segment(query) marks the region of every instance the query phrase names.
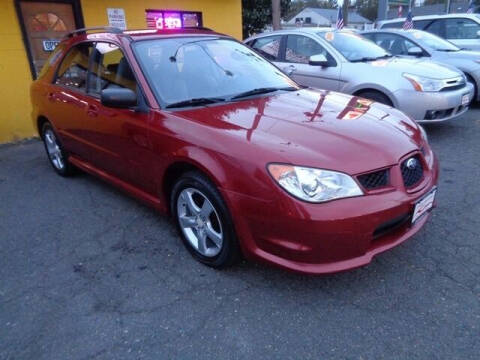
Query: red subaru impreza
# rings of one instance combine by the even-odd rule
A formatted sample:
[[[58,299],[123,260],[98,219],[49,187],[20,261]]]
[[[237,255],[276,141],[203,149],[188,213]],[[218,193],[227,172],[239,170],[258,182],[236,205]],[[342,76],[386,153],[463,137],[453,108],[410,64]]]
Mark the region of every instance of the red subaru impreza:
[[[232,38],[206,29],[123,32],[114,29],[93,33],[86,31],[73,33],[59,45],[32,86],[33,120],[45,144],[46,151],[55,172],[66,177],[77,167],[103,179],[175,218],[185,246],[197,260],[214,267],[222,267],[233,263],[241,254],[295,271],[317,274],[349,269],[369,263],[373,256],[405,241],[424,225],[435,202],[438,165],[424,131],[404,114],[392,108],[364,99],[326,91],[302,88],[262,57]]]

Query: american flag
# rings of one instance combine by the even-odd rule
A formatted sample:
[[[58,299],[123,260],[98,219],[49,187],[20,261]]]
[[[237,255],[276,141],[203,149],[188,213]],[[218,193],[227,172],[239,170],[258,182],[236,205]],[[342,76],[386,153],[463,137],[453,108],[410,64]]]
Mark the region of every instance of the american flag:
[[[407,17],[403,25],[403,30],[408,30],[413,29],[413,22],[411,9],[409,9],[409,11],[407,15]]]
[[[340,5],[338,8],[338,14],[337,18],[336,27],[338,29],[342,29],[344,26],[343,16],[342,12],[342,8]]]
[[[473,13],[474,11],[474,7],[473,0],[470,0],[469,5],[467,12],[468,13]]]

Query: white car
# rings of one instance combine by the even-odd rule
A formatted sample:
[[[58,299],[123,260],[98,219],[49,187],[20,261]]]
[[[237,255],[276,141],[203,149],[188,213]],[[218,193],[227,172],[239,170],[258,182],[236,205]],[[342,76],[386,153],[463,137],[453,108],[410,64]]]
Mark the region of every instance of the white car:
[[[414,28],[432,33],[450,41],[461,48],[473,50],[480,50],[480,14],[446,14],[444,15],[439,15],[417,16],[413,17]],[[391,20],[379,21],[377,25],[377,29],[402,28],[406,18],[398,18]]]

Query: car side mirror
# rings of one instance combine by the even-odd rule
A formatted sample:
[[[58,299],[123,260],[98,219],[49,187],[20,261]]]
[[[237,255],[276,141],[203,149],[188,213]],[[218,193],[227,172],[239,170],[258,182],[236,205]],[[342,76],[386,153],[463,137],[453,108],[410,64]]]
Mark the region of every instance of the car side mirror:
[[[408,49],[408,55],[412,56],[416,56],[418,57],[423,55],[423,51],[420,47],[416,46],[415,46]]]
[[[478,39],[479,37],[480,39],[480,30],[479,31],[478,30],[476,34]]]
[[[329,63],[325,55],[321,54],[317,54],[319,55],[314,55],[310,56],[309,61],[309,65],[316,66],[326,67],[330,64]]]
[[[102,105],[109,107],[116,108],[129,108],[133,107],[137,105],[137,94],[133,91],[129,89],[125,88],[113,88],[111,89],[106,89],[102,90],[101,95],[101,101]]]

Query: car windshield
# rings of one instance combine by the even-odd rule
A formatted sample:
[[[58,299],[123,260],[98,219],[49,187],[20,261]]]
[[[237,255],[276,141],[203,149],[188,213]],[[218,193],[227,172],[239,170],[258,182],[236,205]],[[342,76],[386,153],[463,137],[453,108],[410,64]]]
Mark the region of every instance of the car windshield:
[[[389,57],[392,55],[373,42],[355,33],[351,32],[327,31],[322,31],[317,34],[328,42],[348,60],[353,62],[360,61],[366,61]]]
[[[459,51],[460,49],[452,43],[437,36],[427,32],[421,31],[412,31],[412,35],[418,42],[438,51],[445,51],[450,52]]]
[[[290,79],[277,68],[247,47],[233,40],[216,37],[177,37],[173,38],[137,41],[134,45],[134,50],[149,83],[163,107],[178,107],[202,105],[206,104],[281,90],[295,90],[300,87]]]

